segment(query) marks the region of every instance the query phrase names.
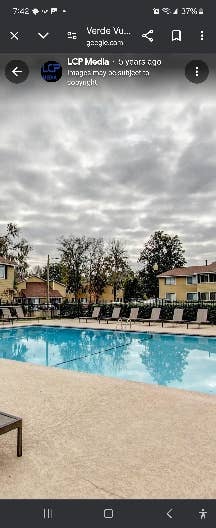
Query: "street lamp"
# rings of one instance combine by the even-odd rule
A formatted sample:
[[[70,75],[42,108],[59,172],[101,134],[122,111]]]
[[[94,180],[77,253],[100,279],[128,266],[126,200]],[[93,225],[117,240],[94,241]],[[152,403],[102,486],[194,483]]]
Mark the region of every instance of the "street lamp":
[[[50,256],[48,253],[47,264],[47,309],[49,309],[50,301]],[[53,260],[58,260],[58,257],[54,257]]]
[[[47,265],[47,309],[49,309],[50,301],[50,257],[48,254]]]

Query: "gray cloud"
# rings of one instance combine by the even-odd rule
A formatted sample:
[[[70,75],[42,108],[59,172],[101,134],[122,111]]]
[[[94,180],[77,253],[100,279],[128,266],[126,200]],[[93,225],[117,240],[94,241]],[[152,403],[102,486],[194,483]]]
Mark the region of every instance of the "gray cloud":
[[[216,186],[215,181],[216,167],[215,130],[216,106],[212,96],[204,104],[202,92],[194,97],[191,86],[182,93],[178,88],[169,95],[143,94],[141,89],[114,90],[113,87],[94,92],[52,93],[52,102],[44,90],[42,99],[36,91],[32,97],[19,94],[15,108],[15,92],[9,94],[4,109],[0,108],[1,127],[0,168],[1,193],[0,198],[0,225],[12,221],[17,223],[34,248],[31,259],[34,264],[43,262],[48,252],[56,256],[57,239],[62,235],[81,234],[108,238],[120,237],[127,246],[131,263],[135,264],[144,243],[155,230],[162,229],[171,234],[179,234],[185,248],[188,263],[202,263],[205,259],[216,260],[215,225]]]

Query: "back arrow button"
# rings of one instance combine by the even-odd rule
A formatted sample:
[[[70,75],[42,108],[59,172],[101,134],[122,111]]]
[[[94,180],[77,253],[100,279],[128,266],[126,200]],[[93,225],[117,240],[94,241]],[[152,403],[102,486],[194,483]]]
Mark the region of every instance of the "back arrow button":
[[[24,62],[20,60],[11,60],[6,66],[5,70],[5,74],[8,80],[13,83],[18,84],[24,82],[27,78],[29,74],[29,70],[28,65]]]
[[[171,513],[173,510],[173,508],[172,508],[165,514],[171,519],[173,519],[173,515],[172,517]]]
[[[23,73],[23,70],[19,70],[17,66],[12,70],[13,75],[14,74],[17,78],[19,74]]]

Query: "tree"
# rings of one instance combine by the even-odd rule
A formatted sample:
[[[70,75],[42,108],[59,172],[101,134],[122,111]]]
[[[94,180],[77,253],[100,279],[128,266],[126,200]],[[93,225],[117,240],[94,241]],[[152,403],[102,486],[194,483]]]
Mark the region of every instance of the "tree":
[[[6,233],[0,236],[0,256],[1,256],[9,260],[15,261],[17,265],[16,268],[16,279],[21,280],[25,277],[28,266],[27,258],[31,250],[31,247],[28,243],[26,239],[20,237],[20,231],[16,224],[9,223],[6,228]]]
[[[42,276],[43,271],[43,267],[39,265],[35,265],[34,267],[29,269],[28,274],[28,276],[34,275],[40,277]]]
[[[56,263],[51,263],[49,267],[49,275],[50,281],[53,281],[63,283],[65,282],[65,270],[63,264],[60,262]],[[47,265],[40,270],[39,269],[39,274],[38,274],[42,279],[47,280]]]
[[[98,299],[102,294],[107,283],[107,278],[105,262],[105,255],[104,242],[102,238],[88,238],[89,242],[87,262],[87,272],[86,281],[88,292],[90,296],[90,303],[92,300],[92,296],[93,294],[97,303]]]
[[[65,271],[65,281],[68,292],[73,292],[75,296],[75,300],[78,301],[78,296],[83,284],[83,277],[86,277],[88,268],[87,265],[87,253],[89,248],[90,240],[84,236],[82,237],[72,236],[68,238],[62,238],[60,241],[59,251],[61,256],[61,261]]]
[[[184,266],[186,263],[184,256],[185,251],[183,249],[181,241],[177,235],[173,236],[173,237],[161,231],[156,231],[150,238],[145,245],[140,255],[139,260],[144,266],[140,273],[141,280],[142,280],[145,292],[148,297],[158,298],[159,292],[158,275],[172,269]]]
[[[139,276],[135,275],[133,277],[126,279],[124,286],[124,301],[126,302],[130,302],[132,298],[133,299],[143,299],[144,294],[143,285],[143,284]]]
[[[124,286],[124,282],[129,274],[130,270],[128,263],[128,259],[125,248],[123,247],[122,243],[118,240],[113,239],[110,244],[108,249],[108,253],[105,261],[105,265],[107,270],[108,277],[108,281],[113,287],[114,301],[116,301],[117,291],[120,288]]]

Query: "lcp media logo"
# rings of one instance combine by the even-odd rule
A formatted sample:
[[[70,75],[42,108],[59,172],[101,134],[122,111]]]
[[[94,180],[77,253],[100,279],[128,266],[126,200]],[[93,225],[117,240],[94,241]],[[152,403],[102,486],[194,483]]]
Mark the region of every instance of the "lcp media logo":
[[[59,81],[62,76],[62,68],[61,64],[55,61],[48,61],[42,65],[41,70],[41,75],[44,80],[48,82],[55,82]]]

